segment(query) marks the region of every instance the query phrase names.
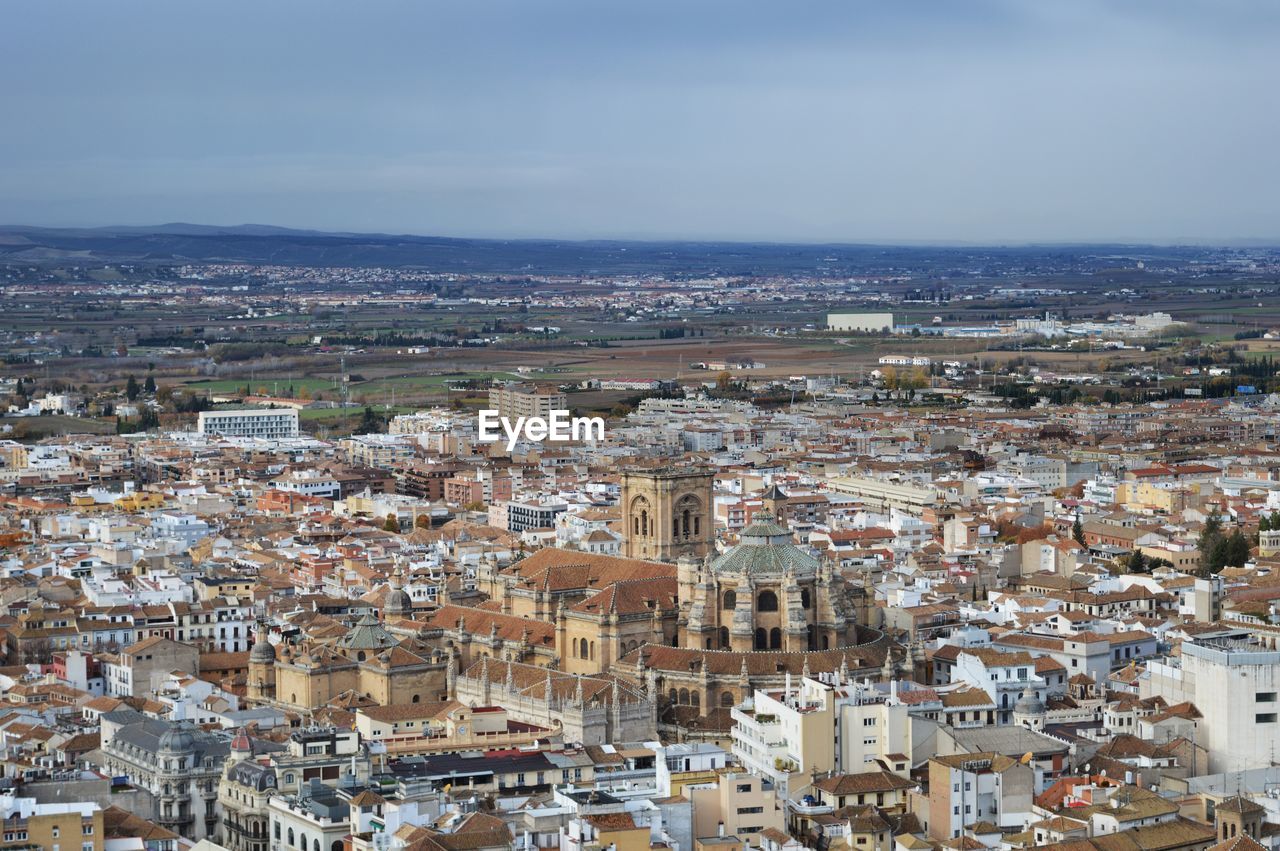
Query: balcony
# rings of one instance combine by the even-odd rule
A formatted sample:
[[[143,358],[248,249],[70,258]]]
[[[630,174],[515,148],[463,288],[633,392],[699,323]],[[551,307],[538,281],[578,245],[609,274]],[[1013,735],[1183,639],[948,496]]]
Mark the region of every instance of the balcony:
[[[787,807],[793,814],[804,816],[811,816],[827,815],[834,812],[834,807],[828,804],[821,803],[811,796],[805,796],[802,801],[787,801]]]

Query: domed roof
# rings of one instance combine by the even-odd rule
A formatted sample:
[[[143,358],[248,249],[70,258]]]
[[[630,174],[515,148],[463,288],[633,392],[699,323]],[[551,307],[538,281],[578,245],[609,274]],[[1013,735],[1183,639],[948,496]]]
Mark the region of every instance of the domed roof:
[[[263,663],[273,662],[276,658],[275,647],[265,638],[254,643],[251,649],[249,659],[250,662]]]
[[[189,728],[184,725],[172,725],[160,736],[158,742],[159,750],[177,753],[186,753],[195,750],[195,737]]]
[[[385,629],[374,615],[370,612],[365,612],[352,628],[338,640],[337,645],[345,649],[368,650],[379,650],[386,649],[399,645],[399,640]]]
[[[1013,709],[1014,714],[1031,716],[1044,714],[1046,710],[1045,704],[1039,699],[1034,690],[1029,687],[1024,689],[1021,695],[1015,703]]]
[[[409,614],[412,610],[412,600],[409,594],[401,588],[396,588],[388,593],[384,604],[385,612],[389,615]]]
[[[819,564],[818,560],[793,543],[790,531],[774,522],[773,516],[768,510],[756,513],[754,521],[740,532],[740,542],[712,562],[712,570],[722,573],[783,573],[790,569],[800,576],[810,576],[816,573]]]
[[[242,728],[232,740],[230,747],[233,752],[246,752],[252,754],[253,751],[252,742]]]

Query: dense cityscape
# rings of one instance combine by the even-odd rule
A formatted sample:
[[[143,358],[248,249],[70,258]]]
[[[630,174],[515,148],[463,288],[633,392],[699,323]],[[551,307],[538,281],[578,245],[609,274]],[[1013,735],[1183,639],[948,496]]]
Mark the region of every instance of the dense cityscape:
[[[0,670],[6,847],[50,847],[68,829],[88,848],[367,849],[873,849],[1078,847],[1198,851],[1222,843],[1270,845],[1276,831],[1277,643],[1280,639],[1280,390],[1273,361],[1280,344],[1280,289],[1269,252],[1167,263],[1133,248],[1126,257],[1024,258],[1007,273],[868,268],[837,280],[801,274],[478,276],[393,269],[8,261],[0,454],[4,667]],[[603,434],[483,439],[483,415],[522,422],[560,412],[600,417]]]

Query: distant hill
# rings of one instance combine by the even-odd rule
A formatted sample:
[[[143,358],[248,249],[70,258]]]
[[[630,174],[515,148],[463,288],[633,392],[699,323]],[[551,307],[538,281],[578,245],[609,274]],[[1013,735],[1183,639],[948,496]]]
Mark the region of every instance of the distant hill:
[[[384,266],[470,273],[593,274],[757,274],[863,274],[875,271],[935,271],[990,263],[997,268],[1033,258],[1071,265],[1106,256],[1156,257],[1174,262],[1204,255],[1204,249],[1104,246],[935,247],[704,242],[646,242],[470,239],[406,235],[333,233],[251,224],[227,227],[181,223],[143,227],[59,228],[0,226],[0,263],[60,264],[109,263],[160,264],[222,262],[316,266]]]

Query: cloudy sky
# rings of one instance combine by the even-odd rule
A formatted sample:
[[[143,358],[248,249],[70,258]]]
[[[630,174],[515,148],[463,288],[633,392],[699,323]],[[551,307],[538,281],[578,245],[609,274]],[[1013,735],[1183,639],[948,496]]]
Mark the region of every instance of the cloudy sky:
[[[61,0],[8,5],[0,31],[0,223],[59,225],[251,222],[326,229],[511,237],[988,242],[1280,238],[1280,4],[1267,0],[880,0],[462,0],[446,3],[427,0],[222,0],[207,3]]]

